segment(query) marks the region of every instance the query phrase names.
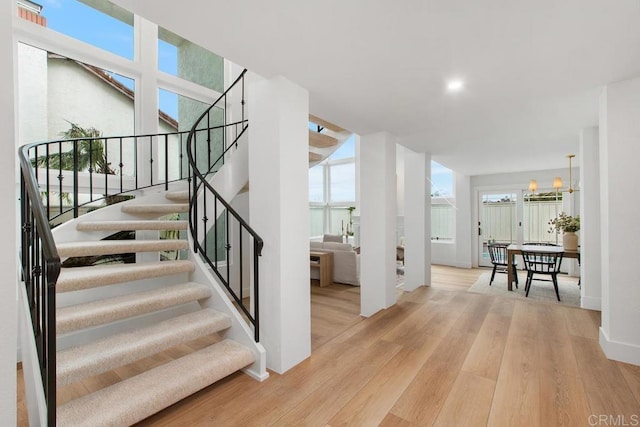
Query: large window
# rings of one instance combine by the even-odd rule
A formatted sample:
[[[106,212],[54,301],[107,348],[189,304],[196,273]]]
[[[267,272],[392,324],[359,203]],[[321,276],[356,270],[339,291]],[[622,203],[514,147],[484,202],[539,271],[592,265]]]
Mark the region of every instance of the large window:
[[[453,241],[455,234],[455,201],[453,191],[453,172],[449,169],[432,160],[431,165],[431,240]]]
[[[310,237],[319,237],[325,234],[353,234],[351,219],[356,200],[355,169],[355,137],[351,136],[326,160],[309,169],[310,232]]]
[[[158,49],[158,69],[173,76],[151,70],[148,64],[143,61],[151,55],[141,55],[134,44],[136,33],[153,24],[143,19],[134,21],[134,15],[107,0],[46,0],[41,5],[18,1],[19,16],[34,26],[45,27],[48,31],[44,37],[40,30],[30,35],[27,44],[18,38],[20,144],[60,138],[62,133],[73,123],[83,128],[95,128],[105,137],[138,134],[166,133],[188,130],[197,118],[218,96],[224,81],[224,66],[222,58],[163,29],[158,29],[158,40],[141,38],[140,50],[146,52]],[[169,166],[173,175],[186,165],[180,164],[179,150],[171,144]],[[211,156],[217,156],[221,150],[221,131],[205,138],[212,141]],[[149,87],[149,81],[157,87],[157,97],[151,90],[139,95],[135,90],[142,86]],[[214,125],[225,115],[221,109],[210,125]],[[157,128],[152,121],[140,119],[152,117],[155,113],[158,117]],[[131,173],[127,168],[134,163],[124,158],[124,172]],[[129,144],[126,139],[123,150],[133,156],[133,151],[128,149]],[[100,68],[92,63],[98,56],[103,61]],[[85,44],[78,50],[78,40]],[[121,58],[115,58],[105,52],[116,54]],[[67,56],[56,54],[65,51]],[[164,156],[164,150],[157,155]]]

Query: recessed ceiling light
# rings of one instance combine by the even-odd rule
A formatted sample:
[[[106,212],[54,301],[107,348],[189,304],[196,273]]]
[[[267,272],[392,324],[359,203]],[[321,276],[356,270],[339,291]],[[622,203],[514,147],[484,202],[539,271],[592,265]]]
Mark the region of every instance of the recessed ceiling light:
[[[454,79],[447,82],[447,91],[450,92],[457,92],[461,91],[464,87],[464,83],[462,80],[458,79]]]

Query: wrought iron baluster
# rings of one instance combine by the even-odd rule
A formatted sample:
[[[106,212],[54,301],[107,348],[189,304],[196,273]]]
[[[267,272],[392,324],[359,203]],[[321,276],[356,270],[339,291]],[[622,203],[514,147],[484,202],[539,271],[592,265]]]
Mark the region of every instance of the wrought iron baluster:
[[[134,166],[135,186],[137,188],[139,188],[138,171],[138,137],[134,135]]]
[[[210,114],[208,111],[206,116],[207,118],[207,156],[208,154],[207,161],[207,167],[208,169],[212,167],[211,160],[211,133],[210,118]]]
[[[261,251],[258,241],[254,237],[254,290],[253,294],[254,304],[254,311],[253,315],[254,321],[254,338],[256,342],[259,342],[259,333],[260,329],[259,320],[259,258]]]
[[[120,186],[120,191],[122,194],[123,190],[123,165],[124,167],[123,160],[123,139],[121,136],[119,139],[119,165],[118,163],[119,168],[119,172],[120,178],[119,176]]]
[[[229,230],[229,210],[227,209],[225,213],[226,215],[225,220],[226,234],[225,239],[226,243],[225,247],[226,251],[226,273],[227,281],[231,286],[230,267],[231,262],[230,257],[230,250],[231,248]]]
[[[243,301],[243,245],[242,224],[238,221],[238,233],[239,239],[238,243],[239,251],[238,249],[239,265],[239,272],[240,300]]]
[[[169,151],[168,138],[168,134],[165,134],[165,190],[168,190],[169,176]]]
[[[62,142],[60,142],[59,145],[59,173],[58,177],[59,183],[59,215],[63,214],[63,191],[62,182],[64,177],[62,171],[62,165],[63,161],[62,154]]]
[[[180,150],[179,159],[179,178],[182,179],[184,178],[183,169],[183,163],[184,159],[183,148],[184,142],[183,137],[184,133],[179,133],[179,146]]]
[[[78,217],[79,210],[78,205],[78,197],[79,193],[78,182],[79,177],[78,174],[79,165],[78,140],[74,140],[73,143],[73,212],[74,218]]]
[[[223,165],[225,161],[224,157],[224,153],[226,153],[227,148],[226,127],[223,127],[222,134],[223,132],[223,146],[222,163]],[[224,101],[223,120],[223,125],[227,125],[227,96],[225,93],[224,97]]]
[[[204,248],[204,252],[208,257],[208,250],[207,227],[207,223],[208,219],[207,214],[207,192],[203,190],[203,216],[202,220],[203,224],[203,232]],[[216,220],[214,217],[214,225],[216,224]],[[215,198],[214,200],[214,205],[215,203]]]
[[[214,239],[215,243],[214,248],[214,262],[215,268],[217,271],[218,265],[218,222],[219,218],[217,209],[218,205],[217,200],[215,200],[214,205]]]
[[[89,141],[89,170],[88,168],[89,176],[89,188],[90,200],[93,201],[93,170],[94,172],[93,163],[93,141],[91,138]]]
[[[109,169],[108,154],[108,146],[107,141],[105,138],[104,145],[104,168],[103,172],[104,176],[105,192],[105,200],[108,200],[109,194],[108,173]]]
[[[47,202],[46,206],[47,214],[47,219],[50,220],[51,218],[51,211],[50,207],[51,203],[50,177],[50,149],[49,151],[50,144],[46,144],[46,154],[45,152],[46,158],[46,198]],[[20,176],[24,179],[24,177]]]
[[[150,166],[150,185],[153,186],[153,161],[154,163],[153,154],[153,137],[149,135],[149,140],[150,160],[149,159]]]

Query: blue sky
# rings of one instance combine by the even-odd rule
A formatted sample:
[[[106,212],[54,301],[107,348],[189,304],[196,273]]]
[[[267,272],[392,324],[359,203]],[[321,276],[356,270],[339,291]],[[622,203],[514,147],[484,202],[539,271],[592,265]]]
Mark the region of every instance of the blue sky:
[[[431,161],[431,193],[439,192],[443,196],[453,196],[453,175],[451,170],[445,167],[434,161]]]

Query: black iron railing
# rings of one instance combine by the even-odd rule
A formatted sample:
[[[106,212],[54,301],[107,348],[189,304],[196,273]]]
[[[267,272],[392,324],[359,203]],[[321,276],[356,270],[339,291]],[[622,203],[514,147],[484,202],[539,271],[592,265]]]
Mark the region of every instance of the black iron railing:
[[[40,197],[40,191],[25,149],[21,149],[19,153],[21,172],[21,266],[22,277],[25,284],[27,301],[32,325],[47,409],[47,422],[49,426],[55,426],[56,418],[56,362],[55,285],[60,272],[60,260],[46,215]]]
[[[34,170],[34,177],[40,190],[46,216],[51,223],[59,223],[79,216],[82,207],[91,208],[106,198],[108,204],[122,200],[118,195],[144,188],[162,184],[167,188],[170,182],[182,180],[190,176],[190,170],[185,158],[187,131],[169,133],[107,137],[97,136],[51,141],[29,145],[25,151],[25,156]]]
[[[218,170],[231,149],[237,146],[238,140],[249,126],[244,118],[244,80],[245,70],[232,86],[240,89],[241,120],[228,123],[227,98],[231,93],[229,89],[210,107],[203,113],[190,131],[155,134],[108,137],[97,135],[25,145],[18,150],[21,172],[21,224],[20,261],[47,407],[47,425],[56,426],[56,333],[55,322],[56,300],[55,286],[60,272],[61,265],[51,230],[52,225],[80,216],[81,208],[91,209],[115,202],[128,198],[127,193],[162,184],[167,190],[170,182],[186,179],[193,180],[190,220],[199,212],[198,201],[206,208],[212,196],[216,202],[212,216],[216,225],[214,234],[224,233],[224,256],[213,255],[214,270],[255,328],[255,339],[258,340],[258,315],[253,316],[243,303],[244,297],[243,286],[250,275],[254,276],[254,308],[258,312],[258,258],[264,242],[209,184],[205,178]],[[250,273],[245,272],[243,241],[253,239],[254,270]],[[232,269],[230,236],[237,228],[238,262]],[[190,143],[196,144],[205,139],[206,145],[197,148],[206,151],[205,161],[197,163]],[[194,250],[199,251],[212,264],[206,239],[203,246],[195,239],[196,244]],[[226,261],[226,274],[222,274],[219,265],[223,257]],[[191,170],[195,164],[206,172]],[[236,270],[239,276],[238,280],[232,280]],[[224,227],[219,226],[221,218],[224,218]],[[239,285],[239,293],[232,290]],[[203,189],[200,199],[196,195]]]
[[[245,118],[244,78],[247,70],[244,70],[231,86],[199,117],[189,134],[187,142],[187,153],[192,172],[190,191],[189,225],[194,244],[194,251],[202,257],[225,287],[228,292],[254,329],[255,342],[259,342],[259,259],[263,246],[263,240],[215,189],[211,185],[207,180],[207,175],[222,164],[229,150],[237,146],[239,138],[243,135],[248,127],[248,122]],[[204,146],[199,128],[208,127],[213,120],[212,113],[221,106],[225,112],[222,118],[224,128],[221,154],[213,162],[210,148],[205,153],[208,157],[209,167],[204,174],[198,165]],[[227,98],[233,95],[240,97],[241,122],[227,123]],[[253,295],[246,295],[245,284],[251,284],[251,275],[253,275]],[[211,136],[206,134],[206,147],[210,147]],[[252,251],[246,252],[246,245],[252,245]]]

